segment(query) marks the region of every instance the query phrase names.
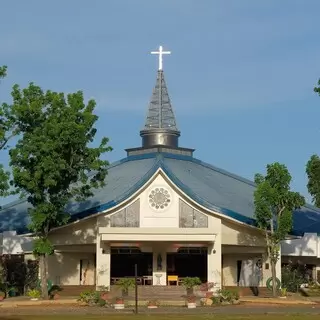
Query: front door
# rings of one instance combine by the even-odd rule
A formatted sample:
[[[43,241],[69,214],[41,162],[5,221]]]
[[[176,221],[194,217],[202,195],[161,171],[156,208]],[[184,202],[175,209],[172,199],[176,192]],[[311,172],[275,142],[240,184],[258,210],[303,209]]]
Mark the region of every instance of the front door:
[[[95,261],[92,259],[84,259],[80,260],[80,284],[83,285],[94,285],[95,283]]]

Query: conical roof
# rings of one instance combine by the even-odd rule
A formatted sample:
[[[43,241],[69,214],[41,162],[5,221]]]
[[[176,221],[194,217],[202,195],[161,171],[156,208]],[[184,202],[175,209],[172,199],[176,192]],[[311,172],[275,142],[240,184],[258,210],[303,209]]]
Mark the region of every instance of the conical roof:
[[[165,80],[163,70],[158,70],[156,83],[154,88],[147,112],[146,119],[144,127],[141,131],[152,131],[160,129],[167,130],[171,132],[174,131],[178,134],[180,134],[177,125],[174,113],[169,96],[168,91]]]

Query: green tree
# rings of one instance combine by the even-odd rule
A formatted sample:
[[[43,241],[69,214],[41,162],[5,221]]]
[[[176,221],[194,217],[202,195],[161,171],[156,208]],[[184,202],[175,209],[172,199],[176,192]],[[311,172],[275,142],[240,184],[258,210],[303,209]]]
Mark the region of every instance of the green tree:
[[[307,163],[306,168],[306,172],[308,179],[308,183],[307,185],[308,191],[312,197],[313,202],[315,206],[320,207],[320,160],[319,156],[314,154],[311,157]],[[320,79],[318,82],[318,86],[314,88],[314,92],[318,93],[319,96],[320,94]]]
[[[11,106],[5,103],[0,105],[0,151],[6,149],[8,142],[13,136],[17,134],[17,132],[15,124],[15,120],[13,116]],[[9,181],[10,177],[10,173],[4,169],[3,164],[0,164],[0,198],[11,194]],[[6,78],[7,73],[7,66],[0,66],[0,79]]]
[[[94,140],[97,131],[95,124],[98,118],[94,113],[95,101],[91,99],[86,105],[84,102],[83,93],[79,91],[66,96],[62,93],[48,91],[44,92],[41,88],[31,83],[26,89],[22,90],[16,85],[13,90],[13,109],[21,135],[20,139],[10,153],[14,185],[25,194],[32,207],[29,213],[31,220],[30,229],[36,236],[34,247],[34,254],[39,257],[39,264],[41,276],[41,289],[44,300],[48,298],[47,276],[48,264],[48,256],[54,253],[54,249],[49,237],[49,233],[53,228],[64,225],[68,222],[69,214],[66,210],[66,205],[71,201],[81,201],[93,195],[93,189],[102,187],[105,183],[108,161],[100,159],[103,154],[112,150],[108,143],[108,138],[103,138],[98,147],[89,146]]]
[[[7,73],[7,67],[5,66],[0,66],[0,79],[5,77]]]
[[[276,264],[279,259],[279,256],[281,241],[285,239],[292,229],[292,215],[294,210],[299,208],[305,204],[304,196],[303,198],[299,193],[290,191],[291,176],[285,165],[276,162],[272,164],[267,164],[267,171],[265,176],[258,174],[255,175],[255,182],[257,186],[254,194],[255,216],[258,227],[264,232],[265,236],[268,256],[271,265],[272,279],[272,288],[273,296],[277,296],[276,277]]]

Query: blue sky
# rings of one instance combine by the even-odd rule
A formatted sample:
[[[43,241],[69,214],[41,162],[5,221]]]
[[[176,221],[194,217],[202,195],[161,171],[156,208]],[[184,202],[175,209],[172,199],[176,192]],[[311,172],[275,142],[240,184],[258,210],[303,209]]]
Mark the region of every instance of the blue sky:
[[[112,162],[125,156],[124,148],[140,146],[139,131],[142,127],[148,103],[156,77],[157,58],[149,53],[161,44],[173,54],[164,57],[164,69],[169,92],[182,135],[179,145],[196,148],[195,157],[250,179],[258,172],[263,172],[267,163],[278,161],[287,165],[293,177],[293,188],[307,197],[305,169],[305,164],[313,153],[320,153],[319,139],[320,135],[320,98],[312,91],[320,75],[320,47],[318,26],[320,7],[319,0],[259,0],[164,0],[160,1],[150,0],[87,0],[23,1],[1,0],[0,63],[8,65],[10,75],[0,84],[0,101],[10,101],[10,88],[15,82],[25,87],[31,80],[46,89],[68,92],[83,90],[86,98],[96,98],[97,104],[99,137],[109,136],[114,150],[107,158]],[[0,161],[5,161],[6,157],[3,153]]]

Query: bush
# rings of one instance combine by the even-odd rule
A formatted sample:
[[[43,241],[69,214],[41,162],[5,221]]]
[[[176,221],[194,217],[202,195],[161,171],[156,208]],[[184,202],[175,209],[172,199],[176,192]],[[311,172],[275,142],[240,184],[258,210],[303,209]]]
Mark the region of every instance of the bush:
[[[283,269],[281,270],[282,274],[282,278],[281,281],[283,287],[287,288],[288,293],[289,292],[298,292],[300,288],[301,285],[309,282],[309,276],[305,265],[297,263],[293,264],[294,263],[291,263],[281,268]]]
[[[214,296],[210,298],[213,302],[213,304],[220,304],[227,303],[229,304],[234,303],[234,302],[239,300],[239,295],[238,291],[234,290],[222,289],[218,291],[218,296]]]
[[[78,300],[79,301],[83,302],[89,305],[93,305],[98,303],[100,299],[100,292],[91,290],[87,290],[80,293],[80,296]]]
[[[37,299],[41,297],[41,292],[39,290],[35,289],[32,289],[28,290],[27,294],[30,298],[35,299]]]

